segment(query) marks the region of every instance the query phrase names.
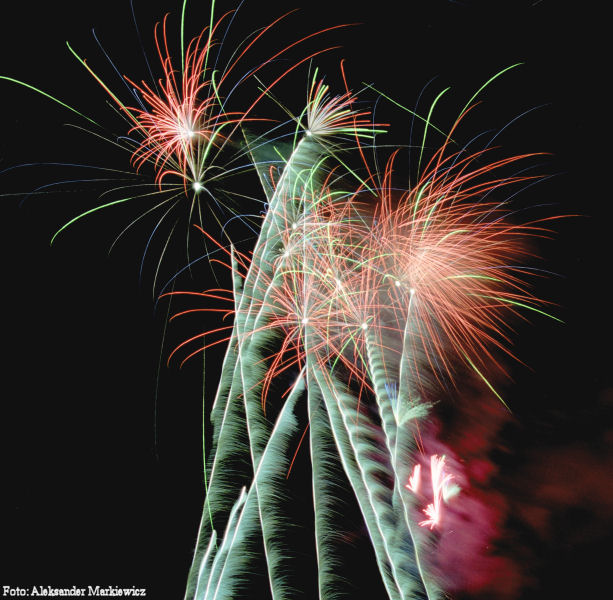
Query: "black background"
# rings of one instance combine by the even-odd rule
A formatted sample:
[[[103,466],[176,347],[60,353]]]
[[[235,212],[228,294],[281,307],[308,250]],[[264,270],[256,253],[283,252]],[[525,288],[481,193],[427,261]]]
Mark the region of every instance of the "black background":
[[[22,198],[41,184],[80,177],[73,171],[36,166],[2,174],[2,345],[2,497],[0,585],[124,585],[146,587],[151,598],[181,598],[201,509],[200,444],[200,363],[193,361],[180,371],[175,362],[156,379],[166,304],[154,310],[150,268],[139,284],[139,263],[146,240],[147,228],[132,231],[108,257],[108,246],[136,212],[111,208],[74,225],[50,248],[49,239],[62,224],[97,201],[90,187],[77,183],[61,186],[64,191]],[[514,368],[515,383],[505,393],[522,425],[512,442],[538,449],[599,439],[611,427],[610,276],[609,106],[604,13],[587,4],[568,7],[558,2],[384,2],[308,2],[286,28],[284,36],[340,23],[363,23],[325,38],[325,44],[344,46],[321,63],[333,70],[344,56],[351,83],[370,82],[407,106],[413,106],[424,85],[436,75],[427,96],[451,84],[450,100],[441,107],[441,121],[446,125],[478,87],[498,70],[517,62],[526,63],[490,87],[473,122],[474,132],[499,128],[528,109],[545,104],[511,126],[500,140],[509,154],[542,151],[551,153],[540,172],[556,176],[528,191],[527,203],[551,204],[550,213],[580,215],[557,223],[555,239],[538,247],[546,269],[561,275],[538,282],[537,294],[559,304],[554,310],[566,325],[535,318],[531,327],[520,327],[515,352],[532,368]],[[118,131],[118,121],[107,105],[105,93],[68,51],[64,40],[106,74],[108,67],[90,32],[93,26],[122,72],[138,80],[147,78],[127,0],[12,4],[3,7],[0,43],[0,74],[28,81]],[[1,80],[0,170],[23,163],[55,161],[127,166],[129,158],[64,125],[80,118],[31,91]],[[611,539],[610,522],[602,521],[600,535],[584,546],[561,545],[539,569],[539,588],[524,597],[576,598],[597,589],[607,579],[603,549]],[[168,12],[177,17],[180,2],[136,2],[137,18],[149,57],[153,57],[152,26]],[[295,5],[277,2],[251,2],[235,25],[242,32],[266,23]],[[188,36],[208,23],[206,7],[189,7]],[[408,118],[387,106],[382,113],[408,131]],[[299,111],[306,75],[303,69],[292,103]],[[207,384],[214,388],[219,357],[211,356]],[[602,482],[602,499],[611,488],[611,479]],[[182,330],[170,330],[169,339],[181,340]],[[173,344],[166,339],[165,357]]]

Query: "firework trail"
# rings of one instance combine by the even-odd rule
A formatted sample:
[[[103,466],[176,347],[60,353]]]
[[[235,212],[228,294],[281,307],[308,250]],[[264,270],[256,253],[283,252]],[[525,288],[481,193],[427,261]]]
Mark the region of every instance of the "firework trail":
[[[167,359],[184,362],[219,343],[227,346],[215,400],[208,414],[213,431],[204,469],[206,496],[185,598],[199,600],[236,599],[246,587],[260,538],[272,600],[294,596],[287,573],[298,567],[283,506],[289,494],[287,475],[293,464],[292,453],[302,440],[298,406],[305,399],[308,421],[319,597],[334,598],[344,587],[335,570],[339,550],[333,537],[335,490],[328,474],[342,470],[360,508],[385,590],[391,600],[442,598],[446,583],[433,556],[448,513],[445,503],[463,503],[462,476],[443,452],[428,452],[422,439],[433,404],[467,370],[501,400],[488,375],[503,368],[499,355],[511,355],[511,322],[527,312],[545,313],[545,304],[531,293],[522,264],[532,259],[524,240],[547,233],[545,221],[513,223],[500,196],[505,188],[534,178],[508,170],[535,154],[490,160],[491,149],[460,150],[454,140],[475,99],[474,95],[433,153],[425,148],[432,115],[441,92],[433,102],[425,122],[415,183],[398,165],[400,150],[392,152],[380,173],[367,158],[383,128],[349,88],[341,62],[344,90],[334,94],[316,69],[310,77],[305,107],[285,125],[285,145],[270,134],[255,135],[248,128],[272,120],[254,113],[280,80],[328,49],[315,51],[284,68],[269,84],[259,83],[260,70],[303,42],[332,28],[299,38],[247,73],[260,84],[241,110],[229,110],[230,77],[251,49],[282,17],[238,46],[227,66],[218,72],[211,53],[228,12],[214,23],[212,9],[210,25],[181,51],[181,70],[172,61],[165,18],[154,34],[163,74],[158,83],[129,82],[138,106],[123,103],[85,62],[72,51],[115,102],[129,126],[131,163],[136,172],[151,167],[155,193],[166,198],[156,206],[168,211],[167,202],[188,202],[188,216],[231,274],[232,288],[167,292],[164,297],[189,296],[203,303],[175,314],[173,319],[206,310],[233,321],[196,334],[176,346]],[[267,206],[251,253],[217,240],[201,218],[200,199],[216,199],[216,185],[249,168],[257,171]],[[80,214],[60,229],[97,210],[143,195],[108,202]]]
[[[323,547],[325,515],[317,514],[317,506],[327,506],[325,485],[317,475],[317,468],[331,457],[316,457],[322,432],[334,439],[338,456],[359,502],[390,598],[437,597],[442,593],[424,566],[430,540],[415,524],[433,529],[441,525],[442,503],[460,491],[445,471],[445,458],[431,456],[431,501],[422,509],[428,518],[415,519],[415,503],[406,490],[417,491],[419,470],[410,472],[411,459],[419,453],[419,423],[429,411],[425,400],[434,381],[453,376],[455,362],[462,361],[493,389],[483,374],[494,359],[490,346],[505,350],[505,328],[518,308],[541,311],[540,304],[521,282],[522,267],[509,267],[526,255],[520,240],[543,233],[543,223],[510,224],[504,217],[501,205],[479,201],[483,194],[526,179],[518,176],[492,177],[494,171],[527,157],[519,156],[476,167],[471,166],[484,155],[445,154],[447,143],[432,158],[415,188],[399,194],[392,184],[395,156],[389,160],[380,190],[333,191],[342,184],[335,171],[326,172],[307,132],[297,144],[275,188],[253,257],[230,253],[235,281],[233,306],[226,308],[236,316],[223,375],[229,373],[217,401],[225,402],[223,418],[211,415],[218,431],[211,471],[209,498],[218,514],[216,485],[226,490],[231,481],[220,483],[232,440],[247,423],[243,452],[253,459],[254,470],[271,434],[266,431],[265,414],[270,383],[290,368],[305,372],[310,418],[322,428],[311,430],[316,518],[319,523],[318,556],[330,556],[332,550]],[[330,578],[320,581],[320,593],[335,587]],[[271,354],[264,351],[275,338],[277,350]],[[220,297],[219,290],[209,290],[203,297]],[[363,194],[376,196],[368,202],[357,200]],[[255,481],[256,496],[264,483]],[[296,385],[304,386],[302,374]]]

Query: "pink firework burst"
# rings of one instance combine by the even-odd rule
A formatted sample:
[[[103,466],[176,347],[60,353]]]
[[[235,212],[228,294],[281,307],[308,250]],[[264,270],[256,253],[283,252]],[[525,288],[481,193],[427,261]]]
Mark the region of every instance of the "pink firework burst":
[[[387,297],[395,328],[412,350],[413,372],[418,379],[422,368],[418,361],[425,359],[435,373],[445,370],[450,376],[454,357],[468,364],[481,375],[478,365],[498,364],[491,348],[497,348],[511,355],[507,333],[510,315],[519,315],[522,310],[541,312],[542,303],[532,295],[522,278],[527,271],[519,265],[532,255],[525,247],[527,237],[543,235],[547,230],[537,221],[517,225],[509,221],[501,203],[484,201],[483,196],[495,190],[530,178],[521,176],[491,176],[495,171],[531,155],[517,156],[475,166],[487,156],[487,149],[465,156],[458,154],[445,155],[448,141],[433,157],[417,184],[407,192],[395,193],[392,183],[395,155],[388,161],[369,242],[365,247],[364,261],[373,272],[373,281]]]
[[[138,169],[146,162],[152,161],[156,170],[156,182],[160,184],[165,176],[175,175],[185,180],[185,185],[190,183],[195,192],[200,191],[207,177],[211,154],[227,140],[226,132],[230,126],[241,122],[244,117],[241,113],[226,113],[221,106],[211,75],[205,68],[213,42],[213,36],[223,17],[214,26],[210,33],[206,29],[187,46],[183,72],[179,74],[173,66],[167,40],[166,26],[167,18],[163,20],[161,41],[156,24],[155,40],[164,75],[158,83],[159,92],[143,81],[140,85],[130,82],[138,90],[149,109],[129,108],[137,122],[131,131],[138,131],[142,136],[142,140],[133,155],[133,162]]]
[[[445,456],[432,455],[430,463],[432,490],[432,496],[433,500],[423,511],[428,518],[418,523],[424,527],[433,528],[440,525],[442,516],[442,503],[446,494],[446,490],[454,476],[445,470]]]

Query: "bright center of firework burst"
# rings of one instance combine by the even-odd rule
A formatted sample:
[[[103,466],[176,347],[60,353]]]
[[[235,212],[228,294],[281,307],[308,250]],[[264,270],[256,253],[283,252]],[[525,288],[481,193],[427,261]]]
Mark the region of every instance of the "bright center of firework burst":
[[[309,137],[312,136],[312,132],[308,129],[306,130],[305,131],[305,135]]]
[[[361,325],[362,330],[366,330],[368,328],[368,324],[365,322],[364,321]]]
[[[297,229],[297,224],[295,223],[292,224],[292,228],[293,230]]]
[[[179,128],[179,132],[182,138],[189,141],[193,140],[194,136],[196,135],[195,131],[191,128],[187,126],[180,126]]]
[[[413,288],[410,288],[410,295],[413,296],[416,292],[417,291]]]
[[[401,282],[398,280],[395,281],[395,286],[398,287],[402,286],[401,285]]]
[[[203,186],[200,182],[196,181],[192,183],[192,188],[196,193],[200,192],[203,188]]]
[[[304,317],[301,321],[302,324],[305,325],[308,323],[309,319],[306,317]]]

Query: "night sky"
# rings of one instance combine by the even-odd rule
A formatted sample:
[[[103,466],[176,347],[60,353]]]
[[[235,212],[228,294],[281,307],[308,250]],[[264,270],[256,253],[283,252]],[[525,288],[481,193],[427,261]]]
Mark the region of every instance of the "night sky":
[[[310,48],[341,46],[317,62],[337,85],[342,57],[353,90],[366,81],[412,109],[423,89],[422,112],[440,90],[451,85],[436,121],[447,127],[476,89],[502,68],[523,62],[487,89],[461,133],[465,142],[488,128],[494,133],[523,113],[496,139],[507,155],[544,151],[534,162],[543,180],[517,197],[517,208],[538,216],[567,216],[552,223],[553,236],[534,243],[545,277],[533,278],[534,293],[552,303],[548,309],[565,324],[537,316],[515,324],[513,352],[523,363],[508,361],[509,377],[497,382],[513,414],[506,413],[482,388],[469,386],[442,406],[430,431],[432,448],[464,456],[467,473],[476,480],[475,511],[487,505],[492,526],[478,543],[494,545],[496,561],[468,564],[442,543],[440,560],[457,564],[448,577],[456,600],[606,597],[597,591],[608,582],[613,528],[613,385],[611,369],[610,233],[611,207],[607,168],[610,132],[606,22],[603,12],[586,4],[568,7],[552,0],[529,2],[391,2],[251,2],[242,8],[234,27],[238,38],[292,8],[301,9],[254,51],[254,61],[301,34],[340,23],[361,23],[313,42]],[[169,303],[152,290],[156,245],[140,267],[143,252],[155,220],[147,220],[124,235],[109,254],[109,246],[145,204],[108,208],[73,225],[50,247],[51,236],[67,221],[96,204],[109,182],[80,180],[99,176],[66,166],[13,167],[27,163],[79,163],[128,169],[130,155],[68,124],[85,126],[83,119],[32,91],[1,80],[0,191],[3,215],[3,387],[0,422],[2,491],[0,585],[107,585],[147,587],[149,598],[181,598],[201,512],[201,360],[164,365],[174,345],[212,325],[201,315],[163,330]],[[92,28],[120,71],[138,81],[149,78],[127,0],[99,2],[13,3],[3,6],[0,41],[0,74],[25,81],[55,96],[101,123],[112,136],[127,133],[104,91],[68,51],[65,40],[118,92],[128,95],[91,33]],[[347,549],[354,599],[380,598],[365,539],[353,506],[348,508]],[[154,70],[153,24],[170,11],[169,31],[177,32],[180,2],[135,0],[136,20]],[[410,118],[381,99],[375,117],[395,127],[386,144],[408,143]],[[306,96],[306,67],[277,89],[278,97],[298,113]],[[184,227],[176,232],[160,276],[164,283],[186,264]],[[215,285],[210,269],[202,262],[177,280],[178,289],[202,289]],[[294,476],[298,506],[308,510],[308,453],[301,451]],[[206,401],[214,394],[221,357],[219,351],[207,354]],[[186,31],[191,37],[208,23],[207,7],[194,2]],[[303,548],[303,598],[314,597],[311,552]],[[310,543],[308,529],[295,536],[300,545]],[[68,182],[33,194],[39,187],[60,181]],[[262,208],[251,202],[244,211],[255,214]],[[234,6],[220,1],[217,13]]]

